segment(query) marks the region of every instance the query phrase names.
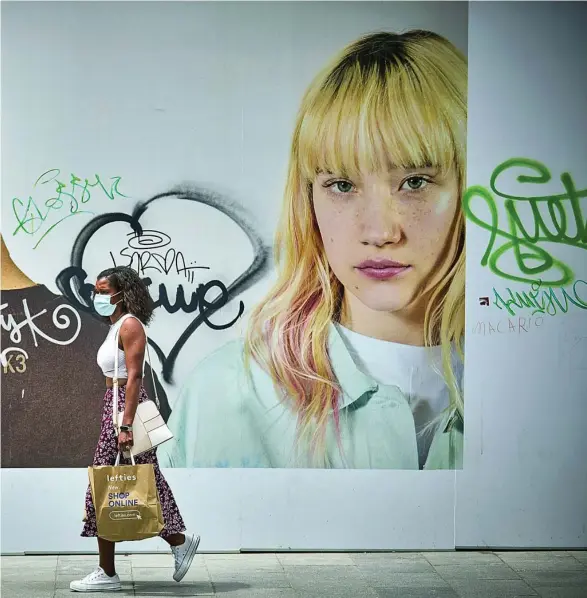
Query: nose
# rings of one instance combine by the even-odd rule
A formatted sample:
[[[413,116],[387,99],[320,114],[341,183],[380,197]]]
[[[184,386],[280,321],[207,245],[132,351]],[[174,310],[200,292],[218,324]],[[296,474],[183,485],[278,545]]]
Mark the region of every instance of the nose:
[[[362,244],[380,247],[390,244],[398,244],[402,239],[403,234],[399,215],[395,206],[389,187],[385,186],[373,186],[361,205],[359,217],[361,230],[360,238]]]

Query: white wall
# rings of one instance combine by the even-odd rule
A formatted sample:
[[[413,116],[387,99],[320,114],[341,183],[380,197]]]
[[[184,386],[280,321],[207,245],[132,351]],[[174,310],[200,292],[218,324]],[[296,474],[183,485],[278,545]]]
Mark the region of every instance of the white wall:
[[[493,288],[504,298],[508,287],[515,291],[529,290],[530,285],[506,280],[479,266],[490,234],[469,222],[467,233],[467,353],[465,391],[467,399],[465,464],[457,483],[455,542],[458,546],[516,547],[566,547],[587,545],[587,393],[587,310],[571,304],[567,313],[531,315],[532,309],[515,309],[515,317],[495,305],[479,306],[479,297],[488,296],[494,301]],[[587,86],[584,75],[587,67],[587,11],[584,3],[474,2],[470,4],[469,45],[468,185],[487,185],[494,167],[512,157],[532,158],[546,164],[553,177],[546,185],[517,184],[512,176],[503,175],[501,187],[507,194],[532,196],[563,194],[560,174],[570,172],[578,190],[587,189],[587,121],[585,117]],[[552,243],[543,245],[554,256],[571,266],[576,280],[587,280],[586,238],[583,231],[582,248]],[[578,233],[569,200],[565,200],[569,236]],[[533,232],[532,215],[527,204],[520,209],[523,223]],[[504,257],[503,270],[520,274],[513,260]],[[544,280],[556,280],[556,269],[548,269],[539,276]],[[540,210],[551,231],[556,231],[543,203]],[[587,199],[581,199],[583,228],[587,212]],[[505,228],[503,204],[499,199],[501,228]],[[577,287],[587,303],[587,284]],[[501,321],[503,333],[490,333],[489,322],[495,330]],[[485,335],[472,332],[484,321]],[[479,207],[477,212],[486,219],[488,212]],[[510,331],[509,318],[517,331]],[[519,317],[525,318],[520,330]]]
[[[51,167],[88,175],[123,176],[121,186],[132,200],[117,199],[116,210],[130,212],[134,200],[144,199],[187,180],[225,194],[248,210],[251,221],[268,244],[275,226],[293,120],[303,88],[328,55],[361,33],[379,28],[432,28],[467,49],[466,3],[390,3],[65,3],[2,3],[2,232],[17,262],[30,277],[55,289],[54,277],[69,261],[70,245],[83,224],[72,217],[36,251],[29,239],[10,237],[11,197],[28,193],[37,175]],[[472,334],[478,321],[505,319],[495,306],[481,307],[477,298],[512,285],[479,266],[488,234],[472,225],[468,226],[466,417],[466,452],[463,472],[346,471],[202,469],[166,471],[188,526],[202,534],[202,550],[275,549],[436,549],[455,547],[587,546],[587,489],[585,371],[586,317],[581,309],[544,320],[542,328],[510,335]],[[469,7],[470,113],[468,183],[486,185],[495,165],[514,156],[534,157],[548,165],[555,177],[564,170],[572,172],[578,188],[587,188],[584,166],[587,156],[585,121],[585,9],[581,4],[473,3]],[[2,552],[93,551],[94,542],[79,537],[86,480],[85,470],[3,470],[2,475]],[[179,248],[197,247],[197,258],[224,264],[228,255],[239,269],[251,258],[246,239],[238,237],[238,252],[229,251],[217,241],[231,224],[223,220],[194,234],[186,222],[213,217],[204,211],[179,212],[173,207],[148,212],[153,226],[170,220]],[[220,334],[203,331],[181,354],[178,377],[195,361],[238,332]],[[172,321],[155,323],[153,333],[166,351],[187,320],[180,315]],[[574,266],[576,277],[587,279],[584,252],[560,247],[558,255]],[[97,243],[86,267],[95,275],[104,246]],[[144,551],[166,549],[159,540],[126,547]],[[242,296],[247,305],[260,296],[266,280]],[[123,233],[112,228],[102,241],[118,247]],[[92,209],[100,213],[112,209],[108,200],[97,200]],[[558,192],[556,179],[547,191]]]

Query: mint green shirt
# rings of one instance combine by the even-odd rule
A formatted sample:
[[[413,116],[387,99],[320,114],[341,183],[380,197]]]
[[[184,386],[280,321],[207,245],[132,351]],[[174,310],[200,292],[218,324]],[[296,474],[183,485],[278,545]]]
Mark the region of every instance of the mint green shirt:
[[[333,416],[328,423],[326,433],[325,456],[318,461],[312,459],[306,445],[297,439],[297,416],[280,396],[269,374],[253,361],[248,373],[243,362],[243,341],[232,341],[203,360],[188,377],[174,405],[169,423],[175,438],[157,448],[161,467],[235,467],[265,467],[280,468],[313,467],[371,469],[419,469],[418,452],[414,418],[406,397],[397,387],[378,384],[357,368],[336,327],[331,325],[328,350],[333,369],[342,390],[339,400],[339,439],[336,434]],[[449,411],[442,414],[434,429],[425,469],[458,469],[462,467],[463,426],[460,417]]]

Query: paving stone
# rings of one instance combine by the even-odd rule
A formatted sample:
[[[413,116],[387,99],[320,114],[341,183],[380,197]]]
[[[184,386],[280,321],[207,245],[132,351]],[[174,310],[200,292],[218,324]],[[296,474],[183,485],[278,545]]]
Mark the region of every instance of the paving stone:
[[[253,589],[244,589],[232,591],[226,597],[235,598],[299,598],[302,596],[293,589],[266,588],[264,589],[257,588]],[[220,596],[223,594],[219,593],[216,595]]]
[[[577,587],[567,586],[565,587],[549,587],[547,588],[541,587],[537,590],[541,598],[585,598],[587,595],[587,588],[583,587]]]
[[[308,554],[302,553],[286,554],[277,554],[278,561],[285,566],[352,566],[355,564],[352,558],[349,554],[333,553]]]
[[[32,581],[26,580],[25,574],[23,574],[23,579],[19,581],[9,580],[5,581],[4,576],[4,572],[2,572],[2,580],[0,590],[2,598],[53,598],[55,590],[55,582],[47,581]],[[31,576],[29,571],[28,576]]]
[[[378,577],[369,581],[371,585],[382,589],[389,588],[448,588],[449,586],[445,580],[433,570],[429,572],[395,572],[383,573]]]
[[[536,556],[533,558],[527,557],[517,558],[512,558],[504,562],[512,569],[519,572],[529,572],[533,571],[542,572],[567,571],[587,571],[587,562],[582,562],[569,554],[554,557],[551,559],[546,559],[542,556]]]
[[[350,557],[353,562],[358,565],[365,564],[379,564],[386,565],[391,562],[403,563],[406,564],[412,562],[430,564],[423,553],[391,552],[375,552],[373,553],[351,553]]]
[[[581,550],[579,551],[569,551],[568,553],[569,555],[583,563],[587,563],[587,550]]]
[[[495,555],[503,561],[507,563],[514,563],[540,561],[546,561],[550,562],[562,559],[566,559],[571,556],[569,552],[565,551],[496,551]]]
[[[420,560],[398,559],[389,559],[391,560],[376,562],[367,562],[357,563],[356,566],[363,575],[367,577],[376,577],[383,572],[387,573],[398,572],[410,573],[415,572],[428,572],[433,573],[435,568],[425,559]]]
[[[498,563],[501,562],[500,557],[491,552],[483,551],[473,551],[469,552],[459,551],[447,551],[443,552],[425,552],[421,554],[433,565],[469,565],[475,563],[482,564],[492,562]]]
[[[23,567],[33,568],[37,571],[54,571],[58,562],[58,557],[39,557],[35,556],[29,557],[2,557],[1,566],[2,572],[15,572],[22,571]]]
[[[186,596],[211,596],[215,595],[212,586],[208,584],[185,582],[183,581],[179,584],[175,582],[142,581],[134,583],[134,596],[139,596],[143,598]]]
[[[585,588],[585,596],[587,596],[587,569],[576,571],[534,571],[528,572],[524,571],[520,572],[521,577],[531,586],[535,588],[544,587],[558,587],[573,586]]]
[[[236,572],[227,572],[220,574],[214,572],[210,572],[211,580],[214,587],[229,587],[234,584],[237,588],[241,585],[243,589],[253,588],[260,589],[291,589],[291,585],[289,581],[282,572],[276,573],[264,571],[240,571]]]
[[[33,579],[30,581],[41,582],[55,582],[56,576],[56,568],[54,566],[50,568],[33,568],[34,574]],[[2,582],[19,582],[23,583],[24,579],[22,568],[13,568],[15,567],[5,568],[3,565],[1,573]]]
[[[340,586],[334,586],[329,589],[318,589],[314,591],[302,591],[296,593],[296,598],[379,598],[377,592],[372,588],[365,587],[359,588],[355,587],[347,588],[342,587]]]
[[[505,564],[493,562],[482,564],[474,563],[466,566],[458,565],[437,565],[433,568],[441,577],[449,582],[454,579],[473,579],[517,580],[521,579],[520,575],[515,571]]]
[[[376,588],[378,598],[459,598],[458,594],[451,588],[433,588],[423,587],[421,588]]]
[[[473,579],[469,580],[451,580],[450,584],[456,591],[459,596],[463,598],[520,598],[528,596],[538,596],[537,592],[522,580],[486,580]]]

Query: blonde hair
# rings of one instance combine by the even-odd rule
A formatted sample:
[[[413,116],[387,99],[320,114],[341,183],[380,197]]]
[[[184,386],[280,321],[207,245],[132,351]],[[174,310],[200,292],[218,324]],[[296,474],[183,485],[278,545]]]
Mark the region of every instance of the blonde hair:
[[[384,32],[368,35],[349,45],[314,79],[303,97],[294,131],[282,214],[276,235],[275,254],[278,278],[268,295],[252,312],[246,338],[245,359],[249,365],[251,357],[271,375],[283,398],[298,415],[299,433],[309,439],[311,452],[324,441],[328,422],[332,413],[337,432],[339,425],[338,402],[340,391],[327,351],[330,322],[339,318],[344,290],[328,264],[313,210],[311,188],[317,172],[340,172],[352,177],[363,168],[371,172],[393,165],[408,168],[431,165],[444,170],[456,169],[461,196],[465,180],[466,104],[467,72],[466,60],[452,44],[437,34],[424,31],[411,31],[403,34]],[[463,213],[458,209],[444,263],[433,288],[426,291],[429,297],[424,320],[425,346],[441,345],[443,374],[449,388],[451,406],[463,414],[463,400],[452,366],[452,344],[463,359],[465,262]]]

